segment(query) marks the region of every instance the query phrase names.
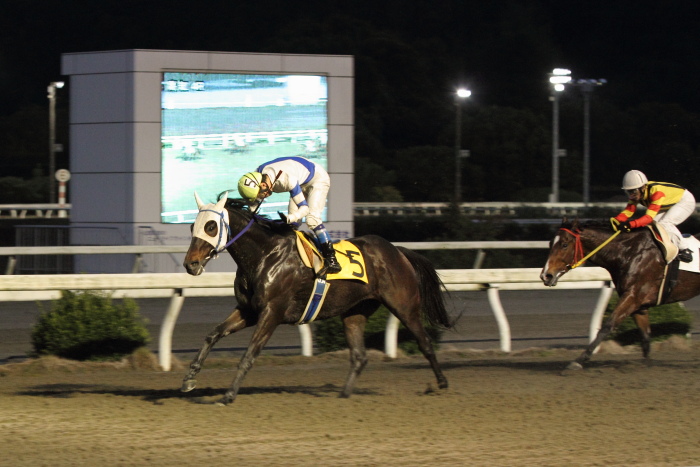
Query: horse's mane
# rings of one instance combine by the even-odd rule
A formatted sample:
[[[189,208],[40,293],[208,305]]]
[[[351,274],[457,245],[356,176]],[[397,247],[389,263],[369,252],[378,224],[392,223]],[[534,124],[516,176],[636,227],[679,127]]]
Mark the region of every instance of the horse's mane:
[[[561,224],[560,228],[573,229],[585,230],[586,229],[598,230],[611,231],[612,233],[612,228],[609,219],[589,219],[581,220],[575,219],[571,221],[564,219]]]
[[[580,228],[585,229],[587,228],[599,230],[607,230],[612,231],[612,227],[609,219],[589,219],[584,221],[584,222],[580,224]]]
[[[250,209],[249,203],[245,200],[240,198],[228,198],[224,206],[231,212],[234,212],[240,215],[247,221],[255,218],[256,224],[273,233],[281,235],[285,235],[293,231],[292,227],[280,220],[274,220],[266,216],[253,213]]]

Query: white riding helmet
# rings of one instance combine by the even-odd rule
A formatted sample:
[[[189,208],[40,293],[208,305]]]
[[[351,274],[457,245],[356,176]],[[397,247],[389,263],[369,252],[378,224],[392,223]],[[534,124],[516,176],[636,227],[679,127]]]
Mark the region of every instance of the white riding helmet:
[[[622,183],[622,190],[630,190],[637,189],[642,187],[648,183],[648,179],[644,173],[638,170],[630,170],[624,175]]]
[[[238,183],[238,189],[239,193],[242,197],[250,202],[254,202],[259,194],[260,188],[259,186],[262,181],[262,174],[258,172],[249,172],[241,177]]]

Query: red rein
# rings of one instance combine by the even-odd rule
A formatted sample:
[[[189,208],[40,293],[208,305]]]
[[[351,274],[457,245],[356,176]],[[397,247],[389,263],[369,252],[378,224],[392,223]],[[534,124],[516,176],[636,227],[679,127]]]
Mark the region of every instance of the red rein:
[[[568,265],[569,267],[573,264],[577,264],[581,260],[583,259],[584,255],[583,247],[580,238],[580,234],[576,233],[571,230],[564,228],[560,228],[560,230],[568,233],[575,238],[574,253],[574,257],[572,262]]]

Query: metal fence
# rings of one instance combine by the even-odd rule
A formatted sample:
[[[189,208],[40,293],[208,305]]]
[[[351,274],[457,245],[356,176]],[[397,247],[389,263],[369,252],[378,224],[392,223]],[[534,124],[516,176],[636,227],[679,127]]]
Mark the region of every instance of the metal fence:
[[[40,226],[22,225],[15,227],[15,243],[18,247],[57,246],[66,246],[70,244],[70,228],[66,226]],[[73,255],[58,255],[44,254],[42,255],[24,255],[17,257],[15,268],[16,274],[53,274],[70,273],[74,272]]]
[[[172,337],[177,319],[186,297],[201,296],[231,296],[234,292],[235,273],[210,273],[200,276],[191,276],[184,273],[162,273],[158,274],[81,274],[22,276],[10,275],[0,276],[0,301],[49,300],[58,298],[61,290],[108,290],[114,292],[115,298],[125,296],[136,298],[170,297],[170,304],[161,325],[159,340],[159,363],[166,372],[171,369]],[[499,297],[499,290],[553,290],[544,286],[539,279],[539,269],[437,270],[448,291],[486,291],[499,329],[501,351],[507,352],[511,351],[511,333],[509,323]],[[575,269],[561,279],[558,288],[587,288],[600,290],[598,303],[593,311],[590,324],[591,340],[600,327],[603,312],[612,292],[609,273],[598,266]],[[391,316],[387,323],[385,351],[389,357],[396,357],[398,320]],[[309,325],[300,325],[299,330],[301,335],[303,356],[311,356],[313,347]]]

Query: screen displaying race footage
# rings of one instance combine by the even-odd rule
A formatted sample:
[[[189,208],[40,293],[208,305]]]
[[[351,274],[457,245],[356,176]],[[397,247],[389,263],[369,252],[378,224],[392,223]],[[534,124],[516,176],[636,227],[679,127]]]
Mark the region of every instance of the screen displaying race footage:
[[[163,223],[193,223],[197,213],[194,191],[205,203],[216,201],[218,194],[228,190],[232,197],[238,197],[237,182],[242,175],[255,169],[264,162],[284,156],[300,156],[310,159],[327,169],[327,143],[328,139],[327,118],[328,90],[326,76],[211,73],[173,73],[163,74],[161,101],[162,116],[161,155],[162,172],[161,217]],[[279,193],[267,198],[258,212],[277,219],[277,211],[287,212],[289,193]]]

